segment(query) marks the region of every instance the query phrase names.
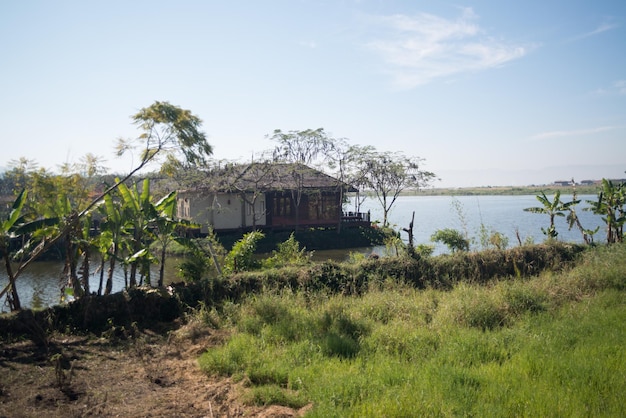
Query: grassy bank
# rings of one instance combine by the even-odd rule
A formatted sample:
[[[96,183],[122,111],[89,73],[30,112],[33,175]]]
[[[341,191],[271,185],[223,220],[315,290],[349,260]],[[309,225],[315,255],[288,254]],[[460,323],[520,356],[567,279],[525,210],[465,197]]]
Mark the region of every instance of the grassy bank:
[[[206,323],[226,329],[230,336],[223,345],[212,349],[201,356],[199,365],[209,374],[228,376],[242,383],[244,400],[258,404],[275,403],[298,407],[311,404],[309,416],[625,416],[626,408],[621,400],[626,386],[626,356],[622,350],[626,341],[626,246],[587,250],[575,268],[557,273],[546,272],[535,278],[491,281],[486,284],[456,283],[450,290],[418,289],[397,278],[385,277],[369,283],[368,290],[359,296],[342,296],[324,291],[311,292],[282,290],[250,296],[241,303],[225,303],[220,310],[206,309],[197,314],[198,327]]]

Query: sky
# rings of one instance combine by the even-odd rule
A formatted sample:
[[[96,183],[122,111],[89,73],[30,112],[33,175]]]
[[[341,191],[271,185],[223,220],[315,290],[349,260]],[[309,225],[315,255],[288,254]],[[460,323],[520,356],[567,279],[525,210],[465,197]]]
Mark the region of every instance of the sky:
[[[548,184],[556,180],[626,178],[626,0],[429,1],[361,0],[166,1],[154,0],[63,1],[0,0],[0,167],[7,167],[23,156],[54,172],[61,164],[78,162],[87,152],[100,157],[110,172],[126,173],[137,163],[137,156],[116,157],[113,151],[118,138],[136,138],[140,133],[130,117],[156,101],[167,101],[199,116],[216,159],[246,161],[276,145],[268,138],[276,128],[285,131],[324,128],[332,137],[424,159],[422,168],[438,175],[434,187],[506,186]]]

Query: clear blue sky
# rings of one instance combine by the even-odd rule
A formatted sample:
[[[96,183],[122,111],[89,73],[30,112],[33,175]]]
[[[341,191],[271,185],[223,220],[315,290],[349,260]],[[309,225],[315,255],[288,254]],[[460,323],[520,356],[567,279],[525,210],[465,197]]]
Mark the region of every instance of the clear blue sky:
[[[135,137],[138,133],[129,116],[158,100],[168,101],[198,114],[218,159],[245,159],[274,145],[264,137],[275,129],[296,130],[322,127],[334,136],[349,139],[351,143],[376,146],[380,151],[400,151],[427,159],[424,167],[441,176],[440,186],[520,185],[572,178],[625,177],[626,163],[626,0],[429,1],[358,0],[176,1],[13,1],[0,0],[0,167],[23,156],[37,161],[40,166],[52,169],[90,153],[103,157],[111,171],[124,172],[132,168],[130,159],[117,159],[112,152],[117,137]]]

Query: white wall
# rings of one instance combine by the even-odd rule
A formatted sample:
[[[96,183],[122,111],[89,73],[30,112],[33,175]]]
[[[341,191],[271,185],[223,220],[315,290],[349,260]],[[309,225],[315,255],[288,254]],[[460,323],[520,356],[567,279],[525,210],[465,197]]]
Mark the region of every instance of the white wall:
[[[238,195],[229,193],[203,194],[200,192],[179,192],[178,197],[178,215],[180,218],[187,219],[201,225],[202,232],[208,232],[207,225],[212,225],[215,230],[226,229],[236,229],[243,226],[248,227],[253,225],[253,212],[251,207],[243,202]],[[266,226],[265,201],[264,196],[259,196],[255,202],[256,216],[256,226]],[[253,195],[248,195],[246,199],[251,200]]]

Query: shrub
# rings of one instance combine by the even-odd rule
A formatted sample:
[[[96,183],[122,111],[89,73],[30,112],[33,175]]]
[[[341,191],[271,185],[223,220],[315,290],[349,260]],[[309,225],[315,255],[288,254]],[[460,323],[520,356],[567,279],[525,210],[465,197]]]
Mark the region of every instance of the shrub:
[[[459,231],[454,229],[448,228],[435,231],[431,236],[431,241],[436,242],[441,242],[449,248],[451,252],[464,251],[469,251],[469,240]]]
[[[306,248],[300,248],[300,244],[295,238],[294,234],[292,233],[289,238],[289,239],[277,245],[278,249],[272,252],[272,256],[264,260],[262,264],[264,268],[273,268],[291,265],[304,265],[310,262],[313,252],[306,252]]]
[[[235,273],[250,270],[256,267],[258,263],[254,256],[256,248],[257,242],[263,238],[264,234],[258,230],[244,234],[242,239],[238,240],[233,246],[230,252],[226,255],[224,267],[224,273]]]

